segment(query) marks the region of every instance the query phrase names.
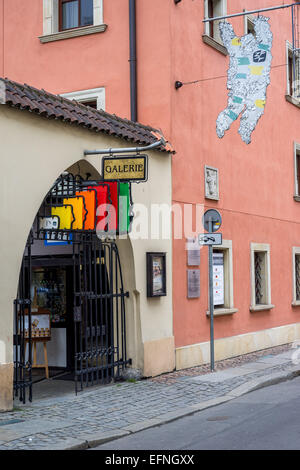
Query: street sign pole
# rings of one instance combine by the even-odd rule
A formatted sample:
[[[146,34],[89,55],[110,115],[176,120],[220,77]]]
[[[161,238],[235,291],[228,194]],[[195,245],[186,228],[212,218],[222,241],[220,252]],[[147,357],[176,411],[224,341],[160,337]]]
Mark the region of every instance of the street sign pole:
[[[220,228],[222,224],[222,218],[219,212],[213,209],[209,209],[204,213],[202,220],[205,230],[209,232],[206,236],[199,234],[199,244],[202,245],[204,244],[209,245],[209,300],[210,322],[210,350],[211,368],[211,372],[213,372],[215,367],[214,360],[214,297],[213,274],[213,246],[222,243],[222,234],[218,234],[214,235]]]
[[[210,350],[211,368],[212,373],[214,370],[214,306],[213,283],[213,246],[209,244],[209,293],[210,315]],[[211,234],[213,227],[212,216],[209,219],[209,231]]]

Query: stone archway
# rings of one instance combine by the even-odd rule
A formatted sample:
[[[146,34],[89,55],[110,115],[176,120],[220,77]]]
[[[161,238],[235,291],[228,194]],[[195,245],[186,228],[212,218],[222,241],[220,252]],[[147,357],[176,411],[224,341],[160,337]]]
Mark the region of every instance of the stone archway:
[[[64,173],[80,175],[83,179],[88,178],[98,181],[101,179],[99,173],[95,167],[85,160],[80,160],[75,163],[66,169]],[[133,254],[132,248],[129,240],[127,240],[126,248],[124,249],[125,245],[123,244],[121,248],[123,261],[126,266],[126,273],[131,275],[128,276],[129,284],[133,285],[135,277],[134,273],[130,273],[130,269],[134,269]],[[132,318],[136,319],[136,310],[134,316],[130,315],[129,328],[125,329],[125,336],[127,333],[126,343],[130,345],[130,350],[131,354],[135,355],[135,349],[137,348],[136,339],[136,333],[132,335],[134,340],[132,345],[131,334],[127,334],[130,330],[131,326],[135,330],[135,322],[132,322]],[[18,333],[14,332],[14,346],[15,350],[14,357],[14,362],[20,364],[15,361],[15,354],[20,348],[18,336],[19,337]],[[28,348],[27,353],[23,351],[23,360],[25,366],[28,356]],[[20,383],[15,376],[14,383],[18,390]],[[22,389],[22,397],[26,398],[26,385]],[[19,264],[19,271],[23,260],[24,260],[22,252],[21,259],[18,260]],[[10,352],[4,349],[0,350],[2,354],[6,354]],[[31,382],[30,383],[29,391],[30,389],[29,397],[33,396],[31,392],[32,387]],[[23,228],[23,232],[22,234],[25,241],[27,237]],[[128,306],[134,308],[134,303],[131,301]],[[16,260],[20,256],[20,252],[15,254]],[[25,253],[28,260],[28,252],[26,247]],[[9,389],[7,389],[7,396],[11,395]],[[19,275],[15,285],[16,287],[18,285]],[[22,378],[23,384],[27,381]],[[4,340],[0,343],[5,345]],[[30,298],[30,293],[26,297]],[[15,311],[17,319],[18,314]],[[6,359],[7,358],[7,356],[1,360]],[[32,251],[30,248],[30,254]],[[22,273],[25,270],[21,270]],[[15,320],[15,326],[16,324],[16,318]],[[15,374],[16,376],[16,368],[15,370]],[[26,345],[25,350],[26,352]]]

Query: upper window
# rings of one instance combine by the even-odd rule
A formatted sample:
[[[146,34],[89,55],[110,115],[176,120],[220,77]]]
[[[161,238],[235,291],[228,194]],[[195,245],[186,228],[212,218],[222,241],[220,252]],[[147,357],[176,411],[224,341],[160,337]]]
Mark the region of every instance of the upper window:
[[[245,15],[244,18],[244,30],[246,35],[248,34],[252,34],[255,38],[256,36],[254,22],[254,17],[251,15]]]
[[[60,31],[81,27],[91,25],[93,24],[93,0],[60,0],[60,9],[59,13],[60,17]]]
[[[108,26],[103,23],[103,0],[43,0],[43,35],[39,37],[40,41],[44,43],[71,38],[73,37],[104,32]]]
[[[215,17],[227,15],[227,0],[205,0],[205,18],[211,18]],[[205,34],[209,36],[217,41],[221,41],[219,29],[219,21],[209,22],[205,23]]]
[[[287,95],[299,100],[300,98],[299,82],[300,74],[300,59],[297,53],[293,54],[293,49],[291,44],[287,41],[286,52],[287,74]]]

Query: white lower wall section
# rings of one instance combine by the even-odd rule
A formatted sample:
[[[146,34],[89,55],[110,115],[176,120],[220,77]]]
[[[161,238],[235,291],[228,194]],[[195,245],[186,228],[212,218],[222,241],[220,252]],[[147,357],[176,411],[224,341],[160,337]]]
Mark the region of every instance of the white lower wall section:
[[[300,323],[293,324],[277,327],[255,332],[215,340],[215,361],[234,357],[280,345],[287,344],[300,339]],[[176,369],[178,370],[193,367],[210,362],[210,341],[182,347],[176,349]]]
[[[66,333],[66,328],[51,328],[51,341],[48,341],[47,343],[48,365],[55,367],[67,367],[67,356]],[[38,341],[37,346],[37,363],[40,364],[44,363],[43,343]]]

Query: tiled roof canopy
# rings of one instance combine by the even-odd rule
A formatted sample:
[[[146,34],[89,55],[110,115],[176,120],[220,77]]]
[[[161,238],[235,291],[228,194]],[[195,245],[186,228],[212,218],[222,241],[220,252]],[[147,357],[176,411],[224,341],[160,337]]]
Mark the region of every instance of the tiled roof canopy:
[[[76,125],[85,127],[96,132],[102,132],[112,136],[118,137],[142,146],[152,144],[160,140],[163,135],[159,130],[110,114],[102,110],[97,110],[80,103],[49,93],[44,90],[40,90],[25,84],[23,85],[5,78],[0,78],[0,80],[5,86],[5,103],[10,106],[36,113],[49,119],[54,119]],[[172,152],[171,146],[168,143],[164,146],[158,147],[158,150]]]

